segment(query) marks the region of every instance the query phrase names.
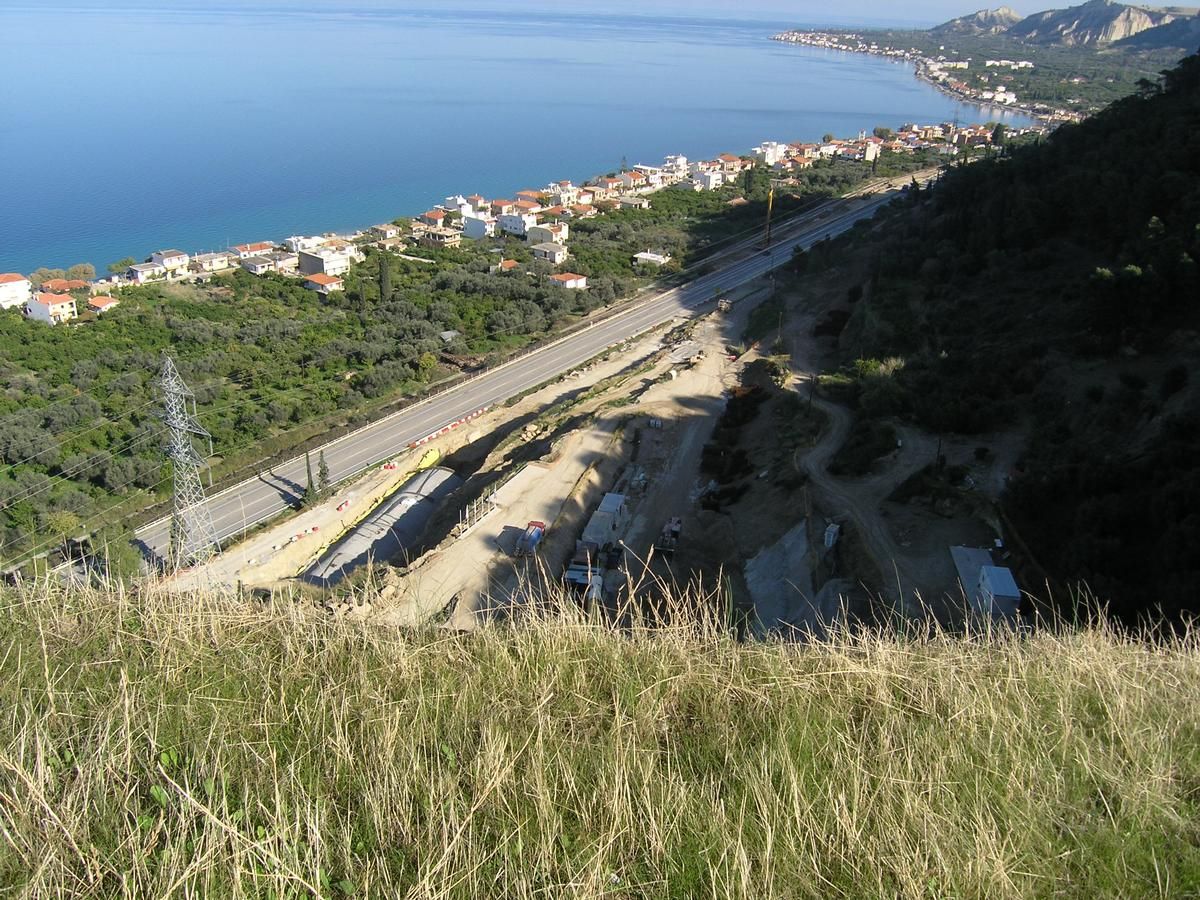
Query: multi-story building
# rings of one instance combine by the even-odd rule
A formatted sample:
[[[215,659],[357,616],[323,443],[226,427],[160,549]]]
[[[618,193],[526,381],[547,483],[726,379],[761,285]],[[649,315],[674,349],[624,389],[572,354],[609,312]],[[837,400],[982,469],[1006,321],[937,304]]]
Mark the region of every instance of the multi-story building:
[[[77,317],[76,301],[69,295],[39,292],[26,303],[25,310],[26,316],[37,321],[53,325],[63,323]]]
[[[15,273],[0,274],[0,307],[5,309],[25,305],[32,297],[32,283],[23,275]]]

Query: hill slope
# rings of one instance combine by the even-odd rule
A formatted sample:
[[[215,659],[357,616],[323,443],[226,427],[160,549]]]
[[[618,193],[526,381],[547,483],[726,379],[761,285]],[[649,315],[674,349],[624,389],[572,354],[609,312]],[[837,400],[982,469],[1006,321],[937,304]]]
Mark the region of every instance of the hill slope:
[[[0,886],[13,895],[53,897],[340,897],[505,898],[1019,897],[1057,891],[1080,897],[1186,894],[1199,884],[1200,658],[1194,645],[1137,646],[1100,633],[1003,641],[848,639],[817,647],[747,645],[681,631],[625,635],[564,622],[466,635],[412,634],[305,618],[289,606],[248,608],[206,598],[1,590],[6,612],[0,623],[0,699],[6,711],[0,745]]]
[[[1178,48],[1194,52],[1200,45],[1200,16],[1191,16],[1177,19],[1169,23],[1145,30],[1117,42],[1115,46],[1122,49],[1147,50],[1170,48]]]
[[[843,343],[849,353],[881,360],[894,357],[904,363],[893,378],[868,382],[862,405],[874,414],[902,414],[933,430],[971,434],[1011,428],[1028,433],[1028,452],[1008,480],[1007,513],[1030,552],[1026,584],[1050,579],[1061,602],[1070,605],[1070,587],[1083,580],[1125,620],[1200,612],[1195,589],[1200,577],[1195,548],[1200,545],[1200,343],[1200,273],[1200,57],[1192,56],[1167,75],[1164,90],[1126,98],[1078,126],[1064,126],[1039,146],[1019,149],[1008,158],[953,169],[937,190],[880,230],[865,250],[876,259],[869,300],[859,305]]]
[[[1124,39],[1143,31],[1172,21],[1175,17],[1169,13],[1121,4],[1115,0],[1092,0],[1079,6],[1036,13],[1011,26],[1006,32],[1008,36],[1038,44],[1061,44],[1069,46],[1106,44]]]
[[[953,19],[929,30],[934,34],[950,36],[967,34],[972,35],[1003,33],[1023,19],[1019,14],[1005,5],[995,9],[984,9],[971,14]]]

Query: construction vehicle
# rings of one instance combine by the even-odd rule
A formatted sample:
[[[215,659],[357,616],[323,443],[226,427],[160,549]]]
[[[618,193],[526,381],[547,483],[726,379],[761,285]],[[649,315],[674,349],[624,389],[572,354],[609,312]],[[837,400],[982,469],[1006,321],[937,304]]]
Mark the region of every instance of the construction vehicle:
[[[727,297],[723,297],[717,300],[717,310],[722,313],[727,313],[733,310],[733,302]]]
[[[545,535],[546,524],[541,521],[530,521],[522,535],[518,540],[516,547],[515,556],[519,558],[532,556]]]
[[[672,553],[677,549],[682,529],[682,521],[680,517],[672,517],[664,526],[655,544],[656,549],[664,553]]]

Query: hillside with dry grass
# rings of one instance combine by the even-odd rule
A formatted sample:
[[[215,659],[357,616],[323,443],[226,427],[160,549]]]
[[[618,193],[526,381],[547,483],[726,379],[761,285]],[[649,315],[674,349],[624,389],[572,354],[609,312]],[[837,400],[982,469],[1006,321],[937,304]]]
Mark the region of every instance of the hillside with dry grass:
[[[461,635],[439,630],[405,632],[316,615],[297,605],[251,606],[226,598],[40,587],[0,588],[0,704],[0,885],[6,895],[37,897],[1070,897],[1193,896],[1200,888],[1200,654],[1192,638],[1152,645],[1098,630],[1062,635],[848,635],[817,645],[737,643],[714,621],[619,633],[568,617]]]

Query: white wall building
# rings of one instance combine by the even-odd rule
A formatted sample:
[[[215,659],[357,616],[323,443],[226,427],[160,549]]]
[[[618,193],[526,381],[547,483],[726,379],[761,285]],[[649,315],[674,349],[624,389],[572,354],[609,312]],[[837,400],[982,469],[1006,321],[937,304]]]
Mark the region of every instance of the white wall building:
[[[283,242],[285,247],[290,251],[294,253],[298,253],[302,250],[307,250],[314,249],[323,245],[327,239],[321,236],[308,236],[296,235],[288,238]],[[265,252],[265,249],[258,252]]]
[[[537,224],[537,215],[529,213],[514,212],[500,215],[497,220],[498,227],[506,233],[521,237],[525,236],[528,229]]]
[[[558,265],[565,261],[569,254],[567,250],[564,246],[554,243],[548,242],[534,245],[531,249],[535,260],[543,260],[554,265]]]
[[[341,251],[331,248],[320,248],[298,252],[299,271],[305,275],[322,274],[336,277],[346,274],[350,269],[355,254],[348,251]]]
[[[0,274],[0,307],[5,309],[25,305],[32,297],[32,284],[25,276],[15,273]]]
[[[767,141],[752,150],[752,155],[755,159],[768,165],[773,165],[788,155],[789,145],[773,141]]]
[[[692,174],[692,179],[695,183],[699,184],[702,189],[709,190],[719,188],[725,181],[724,174],[720,171],[700,171]]]
[[[569,236],[569,226],[564,221],[550,224],[540,224],[527,227],[526,238],[529,243],[554,243],[565,244]]]
[[[176,277],[187,273],[190,258],[188,254],[174,249],[155,251],[151,256],[150,262],[157,264],[165,270],[167,277]]]
[[[37,293],[26,303],[25,310],[26,317],[51,325],[60,324],[77,317],[76,301],[68,295]]]
[[[151,262],[131,265],[127,271],[128,279],[138,284],[143,284],[148,282],[162,280],[167,277],[167,269],[158,263]]]
[[[478,240],[494,236],[497,228],[497,220],[490,216],[464,215],[462,220],[463,226],[463,233],[465,237]]]

